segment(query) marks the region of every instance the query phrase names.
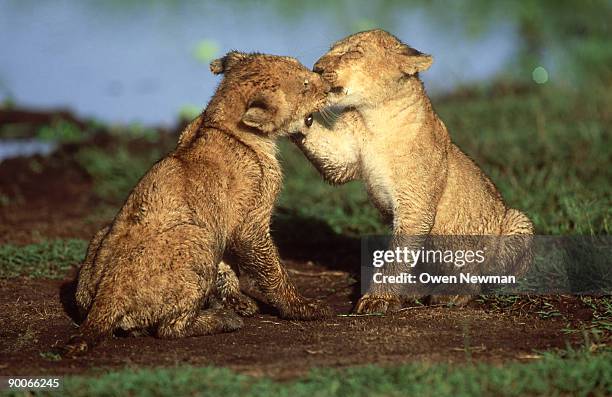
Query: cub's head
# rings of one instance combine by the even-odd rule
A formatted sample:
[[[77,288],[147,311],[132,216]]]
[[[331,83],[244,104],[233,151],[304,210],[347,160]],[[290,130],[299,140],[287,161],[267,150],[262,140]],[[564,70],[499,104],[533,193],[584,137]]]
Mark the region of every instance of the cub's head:
[[[312,123],[312,114],[326,105],[329,86],[320,75],[309,70],[293,57],[268,55],[256,53],[249,54],[233,51],[214,61],[210,65],[211,71],[216,74],[224,73],[225,77],[218,89],[216,96],[220,102],[225,97],[234,98],[233,106],[237,112],[241,112],[239,124],[258,133],[269,136],[285,135],[291,132],[299,130],[303,125]],[[223,114],[227,117],[227,109]]]
[[[358,107],[366,105],[375,105],[389,96],[389,92],[398,87],[396,83],[408,76],[416,75],[430,67],[433,61],[432,57],[415,50],[384,30],[377,29],[354,34],[335,43],[329,51],[314,64],[314,71],[321,74],[332,87],[328,98],[333,105]]]

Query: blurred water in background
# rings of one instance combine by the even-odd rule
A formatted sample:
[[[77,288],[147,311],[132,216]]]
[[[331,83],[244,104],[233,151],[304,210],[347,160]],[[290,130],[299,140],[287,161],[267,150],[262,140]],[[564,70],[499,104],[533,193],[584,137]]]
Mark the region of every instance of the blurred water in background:
[[[490,80],[506,72],[530,81],[534,67],[546,67],[546,75],[558,68],[555,47],[546,42],[547,21],[537,21],[539,17],[551,18],[574,8],[551,3],[548,7],[531,4],[534,9],[525,11],[513,2],[460,1],[456,2],[348,1],[206,1],[123,1],[61,0],[50,2],[31,0],[5,0],[0,3],[0,99],[7,98],[22,106],[46,108],[66,107],[82,116],[93,117],[108,122],[156,124],[170,124],[175,122],[180,109],[204,108],[219,80],[209,72],[207,62],[233,49],[295,56],[308,67],[327,50],[332,42],[354,32],[375,27],[387,29],[415,48],[435,56],[434,66],[422,76],[430,93],[441,94],[461,85]],[[536,55],[528,62],[524,62],[526,54]]]
[[[42,141],[38,139],[2,139],[0,142],[0,162],[5,159],[15,157],[23,156],[25,157],[37,154],[43,155],[48,155],[56,149],[57,143],[54,142]]]

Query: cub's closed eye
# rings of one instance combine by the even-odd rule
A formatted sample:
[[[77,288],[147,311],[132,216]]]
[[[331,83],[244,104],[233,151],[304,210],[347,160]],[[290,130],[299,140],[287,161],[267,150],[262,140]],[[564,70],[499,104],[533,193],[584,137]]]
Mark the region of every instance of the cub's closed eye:
[[[313,121],[314,119],[312,114],[309,114],[304,120],[306,126],[309,127],[313,124]]]
[[[342,58],[345,59],[357,59],[362,57],[363,56],[363,52],[359,50],[351,50],[353,51],[349,51],[342,55]]]

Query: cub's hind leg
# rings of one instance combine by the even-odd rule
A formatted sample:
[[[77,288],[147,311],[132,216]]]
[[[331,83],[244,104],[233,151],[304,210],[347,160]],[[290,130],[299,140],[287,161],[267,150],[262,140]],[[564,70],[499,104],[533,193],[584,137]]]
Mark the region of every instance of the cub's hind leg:
[[[77,287],[75,296],[80,318],[84,318],[86,314],[90,309],[95,291],[99,282],[99,277],[95,267],[95,261],[98,250],[104,238],[110,229],[110,225],[99,230],[92,239],[88,247],[85,258],[82,265],[79,270],[77,278]]]
[[[242,327],[243,323],[242,318],[231,310],[223,309],[209,309],[188,313],[183,313],[176,317],[164,320],[158,325],[157,332],[157,336],[161,338],[170,339],[193,336],[200,336],[235,331]]]
[[[522,212],[518,210],[510,208],[506,212],[502,226],[501,233],[503,235],[534,235],[534,228],[533,224],[529,218]]]
[[[497,265],[501,274],[515,275],[518,278],[526,274],[531,264],[533,256],[533,240],[534,228],[530,219],[523,213],[515,209],[508,209],[503,221],[501,231],[501,239],[497,257]]]

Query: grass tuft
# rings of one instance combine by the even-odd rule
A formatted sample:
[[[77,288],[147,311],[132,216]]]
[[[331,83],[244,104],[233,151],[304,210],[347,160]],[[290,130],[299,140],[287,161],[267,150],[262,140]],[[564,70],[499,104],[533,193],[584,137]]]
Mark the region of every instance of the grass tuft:
[[[545,353],[537,361],[526,363],[513,363],[502,366],[483,364],[456,366],[445,364],[426,364],[414,363],[391,368],[372,366],[356,367],[343,370],[327,369],[314,370],[303,378],[288,382],[278,382],[265,378],[258,378],[237,374],[227,369],[209,367],[197,368],[186,366],[162,369],[129,369],[110,373],[97,377],[69,377],[65,379],[64,388],[57,395],[78,397],[123,395],[138,396],[172,396],[181,395],[204,396],[306,396],[347,396],[398,396],[402,395],[429,396],[506,396],[510,397],[568,395],[607,396],[612,389],[612,353],[593,354],[583,351],[570,351],[563,355]],[[42,393],[49,396],[55,393]]]
[[[87,245],[86,241],[78,239],[69,239],[65,240],[58,240],[44,241],[39,243],[22,246],[9,244],[0,246],[0,278],[12,278],[21,276],[31,278],[46,278],[59,279],[63,278],[71,267],[81,262],[84,257]]]

